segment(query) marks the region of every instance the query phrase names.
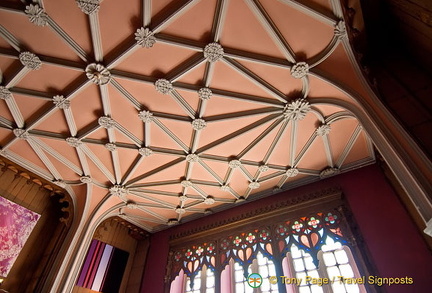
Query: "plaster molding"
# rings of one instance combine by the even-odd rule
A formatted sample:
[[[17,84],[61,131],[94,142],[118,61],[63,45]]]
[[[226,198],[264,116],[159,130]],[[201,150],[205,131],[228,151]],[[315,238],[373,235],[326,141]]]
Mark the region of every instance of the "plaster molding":
[[[167,221],[167,225],[169,226],[173,226],[180,223],[177,219],[170,219]]]
[[[262,166],[259,166],[258,170],[260,171],[258,172],[264,173],[262,172],[266,172],[270,169],[269,166],[265,165],[261,165]]]
[[[304,119],[306,115],[310,112],[311,108],[310,104],[306,99],[302,98],[298,98],[298,99],[291,101],[292,102],[286,104],[283,111],[283,115],[285,119],[297,121]]]
[[[186,202],[188,198],[186,195],[181,195],[180,197],[179,195],[179,200],[182,202]]]
[[[87,78],[97,85],[104,85],[110,82],[111,77],[111,73],[110,72],[104,65],[97,63],[92,63],[88,65],[87,66],[85,70]]]
[[[194,119],[192,122],[192,128],[197,131],[204,129],[207,125],[206,121],[202,119]]]
[[[211,205],[215,203],[215,199],[213,197],[209,196],[208,197],[204,199],[204,203],[207,205]]]
[[[205,59],[209,62],[215,62],[221,59],[224,55],[224,51],[222,47],[219,43],[211,43],[206,45],[203,51]]]
[[[292,76],[297,79],[302,79],[300,78],[306,77],[309,72],[309,65],[305,62],[298,62],[292,66],[291,71],[290,71]]]
[[[72,147],[77,148],[83,144],[83,142],[79,139],[75,137],[70,137],[66,138],[66,141],[68,145]]]
[[[82,176],[81,175],[80,180],[82,183],[89,184],[93,182],[91,177],[89,176]]]
[[[290,178],[292,177],[296,177],[299,173],[299,170],[296,168],[292,168],[288,169],[285,173],[286,176]]]
[[[114,143],[108,143],[104,145],[106,149],[110,151],[110,152],[114,152],[117,148],[116,144]]]
[[[316,134],[319,136],[324,136],[329,134],[331,130],[331,126],[328,124],[323,124],[319,126],[316,130]]]
[[[180,215],[184,214],[186,211],[186,209],[185,208],[177,207],[176,209],[175,207],[175,212]]]
[[[248,186],[250,189],[258,189],[260,187],[260,183],[256,181],[252,181],[254,182],[250,182]]]
[[[4,100],[8,100],[12,99],[13,96],[10,90],[7,88],[3,86],[0,86],[0,99]]]
[[[198,95],[200,99],[204,101],[205,100],[210,100],[211,97],[213,93],[212,92],[210,88],[204,87],[206,88],[200,88],[198,92]]]
[[[142,28],[138,28],[135,34],[135,39],[137,42],[137,44],[144,48],[151,48],[156,43],[156,39],[154,36],[152,31],[148,28],[140,27]]]
[[[129,191],[128,190],[125,186],[117,184],[116,184],[109,188],[109,192],[112,193],[110,194],[119,198],[123,201],[126,201],[126,197]]]
[[[194,184],[190,181],[188,180],[185,180],[181,181],[181,186],[185,188],[190,187],[194,186],[192,185]]]
[[[155,89],[159,92],[163,94],[169,94],[173,89],[172,83],[166,79],[158,79],[155,83]]]
[[[145,123],[149,123],[153,122],[154,118],[153,115],[154,114],[149,111],[140,111],[138,114],[139,119],[143,121]]]
[[[241,167],[242,164],[241,161],[237,160],[230,160],[228,164],[231,169],[235,169]]]
[[[37,26],[46,26],[48,23],[48,16],[43,8],[41,7],[37,4],[28,4],[30,5],[26,6],[25,13],[29,19],[29,21]]]
[[[345,23],[343,20],[340,20],[335,26],[334,33],[337,38],[341,40],[346,39],[348,39],[348,36]]]
[[[70,107],[70,101],[66,99],[65,99],[63,95],[55,95],[53,98],[53,102],[56,107],[60,109],[69,109]]]
[[[66,182],[60,179],[56,179],[58,180],[54,180],[53,183],[60,187],[64,189],[64,187],[65,189],[67,185]]]
[[[27,130],[19,128],[15,128],[14,130],[13,128],[13,132],[16,137],[20,139],[26,140],[29,139],[29,132],[28,134]]]
[[[88,15],[98,12],[98,11],[100,7],[100,0],[76,0],[76,2],[78,6],[81,10],[84,13]]]
[[[230,189],[229,185],[225,184],[223,185],[221,185],[220,188],[222,191],[230,191]]]
[[[107,116],[103,116],[98,119],[98,124],[102,127],[106,129],[110,129],[114,127],[115,127],[115,121],[111,118]]]
[[[190,163],[194,163],[199,161],[199,156],[196,154],[188,154],[186,157],[186,161]]]
[[[215,221],[209,224],[203,225],[198,225],[189,230],[183,231],[170,235],[170,241],[172,244],[177,243],[181,244],[185,238],[192,237],[197,237],[211,231],[218,231],[226,229],[225,227],[237,226],[243,223],[250,223],[250,219],[263,217],[267,215],[273,216],[281,213],[281,210],[296,210],[312,204],[320,204],[324,201],[340,200],[342,194],[341,189],[337,187],[331,188],[307,194],[301,194],[294,196],[290,196],[289,198],[269,204],[265,206],[260,206],[250,211],[245,212],[229,218]],[[240,203],[245,201],[244,197],[239,197],[237,201]]]
[[[24,65],[27,69],[34,70],[38,70],[41,68],[42,64],[41,60],[34,54],[30,52],[26,51],[19,54],[19,59],[23,66]]]
[[[140,148],[138,151],[141,156],[146,157],[150,156],[153,152],[150,148]]]

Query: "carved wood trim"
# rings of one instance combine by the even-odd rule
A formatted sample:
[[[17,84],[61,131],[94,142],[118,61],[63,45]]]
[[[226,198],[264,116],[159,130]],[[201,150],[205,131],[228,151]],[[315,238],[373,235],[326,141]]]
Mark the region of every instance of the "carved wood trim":
[[[209,237],[213,237],[219,234],[225,234],[229,231],[242,230],[246,227],[251,225],[256,226],[256,223],[265,221],[282,220],[286,219],[286,214],[290,212],[290,217],[298,215],[303,216],[306,209],[310,210],[315,206],[319,206],[321,210],[331,206],[333,207],[338,203],[342,203],[341,199],[342,195],[341,189],[337,187],[333,187],[318,192],[300,195],[291,197],[283,201],[279,201],[272,204],[260,207],[231,218],[221,220],[205,225],[195,227],[195,228],[170,235],[169,243],[170,247],[183,246],[190,242],[195,242],[201,239],[205,239]]]

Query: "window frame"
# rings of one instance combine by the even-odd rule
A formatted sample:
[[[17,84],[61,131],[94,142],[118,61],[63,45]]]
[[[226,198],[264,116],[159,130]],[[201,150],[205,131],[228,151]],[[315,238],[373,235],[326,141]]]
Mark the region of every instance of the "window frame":
[[[338,228],[343,237],[332,238],[338,240],[342,240],[342,244],[350,248],[352,257],[361,276],[372,275],[371,265],[370,258],[362,244],[362,239],[349,208],[343,197],[341,190],[337,188],[332,188],[321,192],[289,198],[282,202],[276,202],[267,206],[261,206],[253,212],[247,212],[236,217],[222,220],[218,223],[213,223],[206,226],[200,226],[170,236],[170,255],[167,267],[167,272],[165,280],[167,284],[165,292],[169,293],[170,283],[178,275],[179,268],[175,260],[175,252],[192,245],[199,245],[199,243],[216,243],[217,253],[215,265],[215,292],[220,292],[221,272],[233,257],[237,262],[240,258],[230,251],[224,261],[219,259],[221,241],[228,238],[232,240],[235,235],[246,234],[255,229],[255,232],[263,227],[273,231],[278,223],[287,222],[291,223],[296,219],[318,215],[323,216],[328,212],[332,212],[338,216]],[[286,250],[283,257],[278,249],[279,238],[272,239],[271,248],[274,254],[269,256],[274,262],[278,277],[283,275],[282,262],[286,257]],[[263,252],[264,256],[269,257],[268,252],[261,247],[260,249],[255,248],[252,254],[241,261],[243,266],[252,261],[258,251]],[[278,282],[279,292],[286,292],[286,287]],[[376,292],[373,286],[365,285],[367,292]],[[321,246],[313,252],[317,260]],[[284,244],[288,247],[292,242]]]

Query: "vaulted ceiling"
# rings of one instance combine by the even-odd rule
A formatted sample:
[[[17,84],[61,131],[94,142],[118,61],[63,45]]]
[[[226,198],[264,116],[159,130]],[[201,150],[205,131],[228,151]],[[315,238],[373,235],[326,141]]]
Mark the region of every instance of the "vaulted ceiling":
[[[347,49],[348,39],[339,1],[241,0],[195,0],[183,1],[161,0],[141,0],[13,1],[0,2],[0,68],[2,72],[0,91],[0,154],[37,175],[66,189],[72,196],[78,213],[85,217],[111,211],[150,232],[245,202],[361,167],[374,161],[372,143],[355,116],[334,101],[352,101],[354,95],[366,95]]]

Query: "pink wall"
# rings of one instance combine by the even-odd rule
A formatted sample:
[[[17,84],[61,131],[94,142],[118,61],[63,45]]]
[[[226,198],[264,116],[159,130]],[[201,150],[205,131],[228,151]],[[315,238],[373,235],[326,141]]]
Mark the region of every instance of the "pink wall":
[[[378,273],[379,277],[411,277],[415,280],[413,285],[400,285],[384,286],[387,292],[395,293],[404,292],[429,292],[431,286],[430,281],[432,269],[432,256],[419,231],[377,165],[373,165],[312,184],[269,197],[258,201],[243,205],[235,209],[228,210],[157,233],[152,236],[145,272],[143,278],[142,293],[154,293],[163,292],[164,286],[165,267],[167,262],[168,240],[170,234],[189,229],[197,224],[202,225],[236,215],[240,212],[252,210],[259,206],[269,204],[282,199],[288,195],[298,195],[312,193],[326,188],[340,186],[349,203]]]

